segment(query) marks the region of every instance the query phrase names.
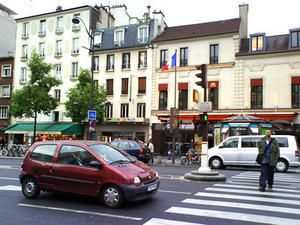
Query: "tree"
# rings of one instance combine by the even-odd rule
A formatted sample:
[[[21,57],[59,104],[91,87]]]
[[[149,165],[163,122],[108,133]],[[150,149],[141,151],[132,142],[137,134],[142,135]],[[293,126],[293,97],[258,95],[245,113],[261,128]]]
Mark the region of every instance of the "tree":
[[[62,83],[53,77],[52,78],[49,74],[52,68],[52,64],[47,64],[41,56],[35,51],[34,51],[27,64],[31,73],[30,79],[26,85],[22,88],[14,91],[12,95],[10,109],[10,113],[12,116],[22,118],[20,117],[34,118],[33,142],[35,141],[36,133],[36,127],[37,117],[40,112],[47,115],[58,106],[55,98],[49,94],[50,89]]]
[[[84,70],[80,70],[80,73],[78,77],[78,81],[79,81],[75,87],[70,89],[67,95],[68,100],[65,103],[66,112],[66,116],[71,117],[73,122],[79,122],[86,121],[91,99],[90,100],[91,88],[91,78],[90,71],[86,69],[82,69]],[[98,123],[102,123],[104,120],[104,105],[103,105],[106,100],[106,92],[104,86],[100,86],[96,84],[93,89],[93,108],[97,113],[97,117]]]

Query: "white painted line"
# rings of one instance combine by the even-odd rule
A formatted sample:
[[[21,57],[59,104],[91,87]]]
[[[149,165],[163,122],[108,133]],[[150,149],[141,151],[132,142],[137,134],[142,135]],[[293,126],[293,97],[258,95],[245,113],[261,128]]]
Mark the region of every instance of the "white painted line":
[[[8,169],[15,170],[19,170],[19,168],[13,167],[12,166],[0,165],[0,169]]]
[[[163,190],[158,190],[159,192],[170,193],[177,194],[190,195],[193,193],[190,192],[181,192],[177,191]]]
[[[65,208],[61,208],[44,206],[35,205],[19,203],[18,206],[25,207],[35,208],[51,210],[58,211],[75,213],[82,214],[94,215],[99,216],[110,217],[114,218],[131,220],[138,221],[142,220],[142,218],[134,217],[124,216],[113,214],[101,213],[89,211],[77,210],[69,209]]]
[[[0,191],[21,191],[21,187],[19,186],[9,185],[5,185],[7,186],[0,186]]]
[[[226,183],[231,184],[239,184],[251,186],[256,186],[257,188],[258,184],[259,186],[258,181],[256,183],[252,182],[248,182],[236,181],[229,181]],[[274,187],[277,188],[294,189],[296,188],[295,186],[291,186],[290,184],[283,185],[275,184],[274,186],[273,184],[273,189]]]
[[[299,177],[295,177],[281,176],[277,176],[275,173],[274,178],[274,179],[285,180],[285,179],[288,180],[293,180],[300,181]],[[232,177],[257,177],[257,179],[260,175],[261,174],[252,175],[242,174],[238,174],[240,175],[235,175]]]
[[[252,222],[259,223],[263,223],[281,225],[299,225],[299,220],[297,219],[292,219],[276,217],[251,214],[250,214],[231,212],[212,210],[195,209],[191,208],[176,207],[172,207],[165,211],[165,212],[178,214],[185,215],[199,216],[216,218],[234,220]]]
[[[209,187],[204,190],[209,191],[222,192],[231,193],[248,194],[252,194],[261,196],[265,196],[282,197],[293,198],[300,199],[300,195],[290,194],[286,193],[276,192],[272,190],[272,191],[261,192],[257,190],[258,191],[246,190],[233,189],[219,188]]]
[[[15,180],[19,181],[19,179],[17,178],[4,177],[0,177],[1,180]]]
[[[221,194],[216,193],[204,192],[199,192],[194,195],[196,196],[206,197],[213,198],[223,198],[227,199],[244,200],[253,201],[266,202],[275,203],[296,205],[298,206],[300,205],[300,201],[296,200],[278,199],[279,198],[261,197],[251,196],[239,195]]]
[[[156,218],[152,218],[152,219],[143,224],[144,225],[172,225],[170,224],[175,225],[202,225],[204,224],[194,223],[184,222],[172,220],[160,219]]]
[[[226,187],[230,188],[245,189],[252,189],[257,190],[258,188],[257,184],[256,186],[240,185],[230,184],[224,183],[226,184],[215,184],[212,186],[217,187]],[[280,189],[274,188],[274,186],[272,191],[277,193],[278,192],[282,192],[282,193],[286,192],[293,193],[300,193],[300,190]]]
[[[274,177],[274,182],[287,182],[292,183],[290,182],[295,183],[300,183],[300,179],[299,181],[290,179],[275,179]],[[236,177],[232,177],[232,179],[242,179],[253,180],[257,180],[260,178],[258,177],[250,177],[244,176],[246,177],[238,176],[234,176]]]
[[[283,213],[293,214],[300,215],[300,209],[291,208],[283,207],[279,207],[267,205],[248,204],[244,203],[229,202],[219,201],[215,201],[200,199],[188,199],[190,198],[183,200],[182,203],[187,203],[201,205],[217,206],[224,207],[239,208],[244,209],[248,209],[264,211],[276,212]]]
[[[160,180],[161,179],[174,180],[183,180],[183,176],[179,176],[167,175],[159,175]]]

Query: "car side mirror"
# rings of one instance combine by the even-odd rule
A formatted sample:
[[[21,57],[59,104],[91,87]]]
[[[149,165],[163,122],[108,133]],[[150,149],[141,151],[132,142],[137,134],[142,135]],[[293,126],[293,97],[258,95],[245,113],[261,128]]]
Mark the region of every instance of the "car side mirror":
[[[90,166],[95,168],[102,169],[103,168],[103,164],[101,162],[94,160],[95,161],[91,161],[89,164]]]

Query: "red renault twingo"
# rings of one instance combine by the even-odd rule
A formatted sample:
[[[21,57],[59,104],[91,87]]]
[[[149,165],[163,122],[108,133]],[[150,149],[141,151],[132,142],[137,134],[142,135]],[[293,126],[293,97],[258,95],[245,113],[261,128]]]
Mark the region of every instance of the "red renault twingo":
[[[37,142],[31,146],[25,156],[21,169],[21,173],[19,177],[22,188],[23,195],[27,198],[33,199],[37,197],[41,191],[58,191],[76,193],[84,195],[99,196],[105,205],[112,208],[118,208],[123,204],[124,200],[135,201],[145,199],[151,197],[157,192],[160,182],[157,172],[120,149],[102,142],[94,141],[84,141],[67,141]]]

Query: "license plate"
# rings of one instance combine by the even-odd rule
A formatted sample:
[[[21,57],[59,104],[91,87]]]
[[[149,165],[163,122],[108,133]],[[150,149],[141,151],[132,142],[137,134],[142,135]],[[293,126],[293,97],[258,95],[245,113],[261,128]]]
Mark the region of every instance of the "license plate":
[[[157,189],[157,184],[154,184],[150,186],[147,188],[147,191],[152,191],[156,189]]]

